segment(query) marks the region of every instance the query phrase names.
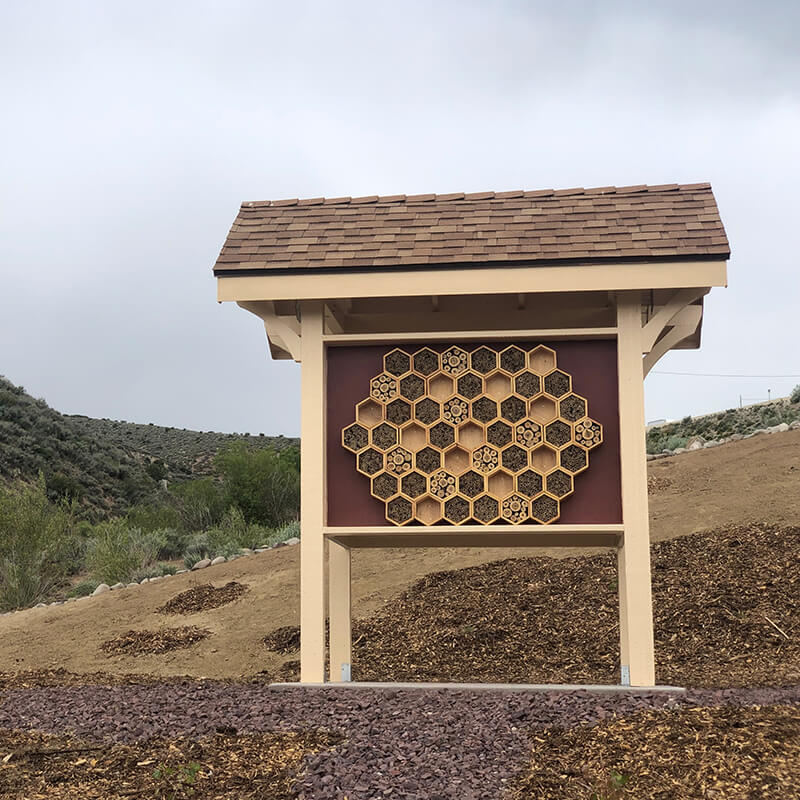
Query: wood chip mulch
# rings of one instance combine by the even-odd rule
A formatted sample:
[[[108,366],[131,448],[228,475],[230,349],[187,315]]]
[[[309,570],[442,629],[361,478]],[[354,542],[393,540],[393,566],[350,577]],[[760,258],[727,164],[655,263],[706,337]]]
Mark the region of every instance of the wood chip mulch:
[[[321,731],[257,734],[237,736],[219,735],[201,740],[186,738],[153,741],[136,745],[100,745],[71,738],[27,732],[0,730],[0,797],[16,800],[114,800],[133,797],[178,800],[186,798],[266,798],[273,800],[297,798],[293,787],[305,755],[335,746],[340,740],[339,736]]]
[[[300,647],[300,634],[298,626],[282,626],[272,631],[263,638],[263,642],[268,650],[281,654],[288,654],[298,652]]]
[[[186,648],[212,635],[210,631],[192,626],[183,626],[152,631],[142,630],[131,630],[101,644],[101,650],[109,655],[126,655],[135,656],[161,654],[177,649]]]
[[[581,726],[567,730],[554,727],[531,732],[532,751],[530,765],[508,795],[508,800],[585,800],[592,798],[607,800],[662,800],[700,798],[704,800],[754,800],[758,798],[800,798],[800,708],[777,706],[764,708],[727,707],[645,711],[631,717],[615,718],[593,727]]]
[[[506,560],[460,570],[435,573],[422,578],[373,617],[353,624],[353,680],[567,683],[618,683],[617,570],[613,553],[600,556],[557,559],[538,557]],[[778,686],[800,683],[800,528],[753,524],[676,538],[652,545],[653,593],[658,683],[701,687]],[[285,643],[286,651],[297,641],[289,628],[270,634]]]
[[[226,584],[217,588],[210,583],[197,585],[175,596],[165,604],[156,610],[160,613],[165,614],[192,614],[216,608],[231,603],[247,592],[248,587],[235,581],[231,581]]]

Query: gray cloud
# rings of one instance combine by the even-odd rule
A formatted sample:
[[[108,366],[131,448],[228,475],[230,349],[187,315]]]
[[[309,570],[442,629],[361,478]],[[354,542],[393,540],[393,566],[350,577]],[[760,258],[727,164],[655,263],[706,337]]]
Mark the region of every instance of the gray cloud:
[[[773,374],[800,373],[792,332],[798,297],[793,238],[800,157],[799,7],[795,2],[751,3],[497,2],[465,3],[239,3],[7,3],[0,11],[0,79],[5,123],[0,130],[2,275],[0,371],[63,411],[208,429],[298,433],[298,367],[269,361],[259,321],[234,306],[217,306],[210,268],[241,200],[297,196],[553,187],[711,180],[732,242],[731,289],[714,291],[708,303],[702,350],[665,357],[660,370]],[[784,394],[799,380],[712,380],[653,375],[647,381],[649,418],[732,406],[740,395]]]

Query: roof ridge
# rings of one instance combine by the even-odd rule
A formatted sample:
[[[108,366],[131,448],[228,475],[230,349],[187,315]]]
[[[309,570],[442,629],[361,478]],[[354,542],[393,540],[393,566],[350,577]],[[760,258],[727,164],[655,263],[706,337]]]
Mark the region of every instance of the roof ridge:
[[[609,194],[643,194],[712,189],[709,181],[685,184],[679,183],[651,185],[644,184],[623,186],[581,187],[565,189],[515,190],[498,192],[492,191],[465,193],[433,193],[410,195],[401,194],[389,195],[373,195],[353,197],[347,196],[328,198],[324,197],[283,199],[263,201],[246,201],[241,204],[242,209],[273,207],[326,205],[359,205],[413,202],[442,202],[490,200],[496,199],[534,198],[573,196],[595,196]]]

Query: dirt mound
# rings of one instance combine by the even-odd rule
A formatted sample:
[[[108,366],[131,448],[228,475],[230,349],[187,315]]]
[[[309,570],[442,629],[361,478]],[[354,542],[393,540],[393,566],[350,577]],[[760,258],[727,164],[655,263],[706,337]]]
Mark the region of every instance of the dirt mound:
[[[210,636],[210,631],[191,626],[185,626],[154,631],[138,630],[131,630],[115,638],[101,644],[101,648],[107,655],[130,655],[135,656],[157,654],[161,654],[174,650],[188,647]]]
[[[619,680],[616,558],[610,554],[572,559],[511,559],[456,571],[435,573],[423,578],[376,615],[354,625],[353,676],[357,680],[567,683],[614,683]],[[658,682],[692,686],[788,685],[800,681],[800,561],[797,557],[800,529],[754,525],[728,528],[655,544],[652,550],[654,608]],[[281,637],[291,640],[288,630]]]
[[[634,797],[638,800],[659,800],[670,797],[704,797],[730,800],[760,797],[797,798],[798,765],[800,761],[800,717],[797,707],[780,706],[760,708],[701,708],[647,711],[629,718],[615,718],[596,727],[580,726],[567,730],[556,727],[533,731],[531,763],[526,775],[511,791],[507,800],[532,800],[545,797],[569,800]]]
[[[198,585],[178,594],[161,607],[157,609],[159,613],[168,614],[192,614],[220,607],[234,601],[243,595],[249,588],[245,585],[235,581],[231,581],[216,589],[211,583]]]
[[[298,626],[282,626],[272,631],[263,638],[263,642],[268,650],[282,654],[288,654],[298,652],[300,647],[300,632]]]
[[[69,738],[14,731],[0,731],[0,753],[4,754],[0,776],[0,793],[4,797],[46,797],[52,800],[76,800],[124,797],[184,798],[193,796],[250,798],[267,797],[276,800],[295,798],[295,776],[305,756],[333,746],[341,738],[325,732],[297,733],[275,733],[241,736],[218,735],[198,741],[190,739],[152,742],[140,745],[99,745]]]

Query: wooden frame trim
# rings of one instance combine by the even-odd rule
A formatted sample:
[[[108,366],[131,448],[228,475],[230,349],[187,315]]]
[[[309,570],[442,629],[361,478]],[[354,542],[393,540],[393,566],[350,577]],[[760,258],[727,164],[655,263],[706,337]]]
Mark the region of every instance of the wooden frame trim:
[[[500,329],[480,331],[468,330],[461,330],[430,333],[409,331],[404,333],[348,333],[323,335],[323,341],[330,345],[367,344],[400,344],[404,342],[459,341],[481,341],[513,339],[604,339],[616,338],[617,327],[583,328],[521,329]]]
[[[310,271],[306,274],[246,276],[218,276],[218,301],[303,300],[332,300],[356,298],[483,294],[487,292],[519,295],[529,293],[570,292],[579,287],[581,291],[611,291],[698,288],[727,285],[726,257],[714,260],[643,262],[557,266],[524,266],[401,270],[375,270],[364,274],[340,271],[322,274]]]

